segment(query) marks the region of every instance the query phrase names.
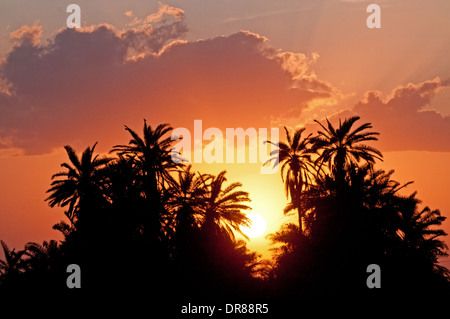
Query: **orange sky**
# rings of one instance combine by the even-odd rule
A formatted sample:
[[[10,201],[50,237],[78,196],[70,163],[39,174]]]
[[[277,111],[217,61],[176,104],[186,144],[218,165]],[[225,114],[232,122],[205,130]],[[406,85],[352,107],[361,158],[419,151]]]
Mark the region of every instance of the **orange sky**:
[[[294,126],[307,124],[315,118],[361,115],[363,121],[374,122],[374,129],[381,132],[380,141],[375,145],[386,155],[381,167],[396,169],[395,178],[401,182],[416,181],[407,189],[417,191],[424,204],[439,209],[446,216],[450,216],[450,204],[447,198],[446,177],[449,177],[450,138],[450,23],[448,17],[450,3],[444,0],[420,1],[378,1],[382,11],[382,28],[374,31],[365,26],[367,1],[350,0],[342,1],[229,1],[225,2],[199,1],[174,1],[159,6],[157,1],[124,1],[116,4],[106,1],[78,1],[82,11],[82,30],[77,31],[65,29],[67,1],[44,4],[35,1],[23,0],[2,5],[0,16],[0,237],[13,247],[22,247],[26,242],[47,240],[59,236],[50,227],[64,216],[61,209],[49,209],[43,201],[52,175],[65,160],[62,145],[71,144],[79,151],[99,140],[99,151],[107,151],[115,144],[128,142],[123,123],[140,131],[144,117],[154,124],[165,122],[192,129],[193,120],[202,118],[204,127],[249,127]],[[285,199],[279,175],[260,175],[258,165],[202,165],[198,167],[203,172],[214,173],[227,168],[229,181],[241,181],[253,200],[252,207],[267,219],[269,232],[276,231],[281,223],[288,220],[281,214]],[[264,252],[268,242],[259,237],[251,241],[249,247]],[[450,234],[450,223],[446,220],[445,228]]]

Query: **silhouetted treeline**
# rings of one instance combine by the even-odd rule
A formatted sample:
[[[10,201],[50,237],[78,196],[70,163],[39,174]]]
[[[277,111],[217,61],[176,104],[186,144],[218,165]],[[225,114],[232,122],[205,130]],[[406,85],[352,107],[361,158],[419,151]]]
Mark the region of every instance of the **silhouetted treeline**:
[[[285,296],[336,296],[340,297],[389,294],[399,296],[420,292],[429,291],[449,293],[449,270],[438,264],[438,257],[447,256],[445,243],[439,238],[447,234],[438,228],[445,219],[438,210],[432,210],[428,207],[419,208],[420,201],[415,193],[405,196],[399,191],[411,183],[402,185],[391,178],[393,171],[376,170],[375,161],[383,159],[380,151],[364,143],[377,139],[379,133],[367,131],[373,126],[369,123],[353,128],[359,117],[352,117],[334,127],[327,119],[325,125],[318,122],[320,129],[315,136],[311,134],[302,138],[303,129],[296,130],[292,137],[286,129],[287,143],[279,143],[279,149],[273,153],[279,156],[286,192],[290,202],[285,209],[285,213],[296,211],[300,224],[285,224],[277,233],[269,235],[270,239],[278,245],[275,249],[275,286],[279,294]],[[368,277],[367,266],[377,264],[381,269],[381,289],[369,289],[366,283]]]
[[[191,298],[295,298],[319,296],[339,296],[346,293],[377,294],[388,292],[436,291],[449,292],[449,271],[438,264],[438,258],[446,255],[446,246],[440,238],[446,234],[438,228],[445,219],[438,210],[419,207],[420,202],[415,193],[406,196],[399,191],[410,183],[402,185],[391,179],[393,173],[375,169],[375,162],[382,159],[382,153],[365,143],[377,139],[368,122],[354,129],[358,117],[352,117],[334,127],[327,121],[315,135],[302,136],[304,129],[296,130],[292,136],[286,129],[287,143],[276,143],[278,149],[273,152],[275,165],[280,165],[288,202],[284,214],[297,214],[298,224],[284,224],[277,233],[269,235],[274,244],[275,258],[270,262],[261,260],[257,253],[248,250],[245,241],[235,239],[235,232],[240,233],[240,227],[249,223],[244,211],[248,210],[249,194],[241,189],[241,183],[227,183],[225,170],[216,176],[192,171],[192,166],[172,161],[171,127],[165,124],[153,128],[145,122],[142,136],[126,126],[131,139],[128,145],[116,145],[108,156],[95,155],[95,145],[87,148],[79,157],[69,145],[65,147],[69,161],[61,165],[62,171],[53,175],[47,199],[50,206],[64,207],[66,219],[52,227],[65,235],[63,240],[28,244],[20,251],[12,250],[2,241],[5,259],[0,262],[0,290],[7,291],[37,290],[68,291],[66,267],[70,264],[80,265],[82,272],[82,291],[106,291],[127,294],[146,287],[156,294],[176,300]],[[374,263],[381,267],[381,289],[368,289],[366,267]]]

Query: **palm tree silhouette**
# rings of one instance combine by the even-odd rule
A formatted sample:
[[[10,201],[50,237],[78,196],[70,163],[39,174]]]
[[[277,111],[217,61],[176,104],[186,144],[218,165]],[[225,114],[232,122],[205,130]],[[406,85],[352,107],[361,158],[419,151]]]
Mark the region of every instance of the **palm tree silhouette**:
[[[79,159],[73,148],[69,146],[64,147],[71,162],[61,164],[67,171],[54,174],[51,179],[56,179],[51,183],[51,187],[47,192],[51,195],[45,200],[49,202],[50,207],[58,206],[63,207],[69,205],[66,214],[73,226],[79,218],[79,213],[82,206],[87,208],[95,202],[98,202],[102,197],[100,190],[100,184],[102,177],[101,169],[112,159],[104,157],[100,159],[98,155],[93,155],[97,143],[92,147],[87,147]]]
[[[204,204],[204,197],[207,190],[206,189],[204,183],[206,176],[198,175],[192,171],[192,165],[188,165],[183,170],[178,172],[178,177],[176,181],[171,181],[169,191],[171,196],[168,203],[176,215],[176,233],[179,234],[187,232],[192,227],[198,226],[198,221],[201,216],[200,206]]]
[[[420,210],[416,207],[412,210],[405,210],[400,214],[401,220],[399,224],[400,236],[405,246],[411,249],[415,250],[414,255],[420,256],[424,259],[424,263],[433,268],[434,271],[448,277],[450,276],[449,270],[442,266],[438,265],[438,258],[447,256],[446,250],[447,248],[446,244],[441,240],[437,238],[448,234],[443,230],[434,228],[436,226],[440,226],[446,217],[442,216],[439,210],[432,210],[427,206]],[[420,201],[411,196],[414,204],[418,204]]]
[[[283,246],[279,247],[272,248],[272,250],[276,252],[278,256],[284,254],[293,252],[299,245],[299,238],[298,234],[299,232],[299,228],[297,224],[292,223],[288,223],[281,226],[280,230],[273,234],[268,234],[267,238],[272,241],[272,244],[275,244],[279,243]]]
[[[18,275],[22,273],[25,269],[26,264],[22,258],[25,253],[25,250],[20,250],[16,252],[15,249],[10,249],[4,241],[0,241],[5,256],[5,260],[0,260],[0,282],[4,282],[8,280],[14,281]]]
[[[248,192],[235,190],[243,185],[237,182],[229,185],[223,189],[226,179],[225,175],[227,171],[222,171],[216,176],[201,175],[203,185],[207,189],[203,197],[203,201],[200,206],[204,217],[202,227],[207,233],[214,234],[223,233],[234,239],[234,230],[246,237],[240,229],[240,226],[248,226],[250,221],[242,211],[252,209],[243,202],[250,202],[250,200]]]
[[[55,240],[51,240],[48,242],[44,241],[42,245],[34,242],[30,242],[25,245],[25,254],[29,257],[27,261],[28,265],[34,270],[40,269],[45,270],[49,270],[53,266],[57,266],[60,256],[60,248],[59,243]]]
[[[153,129],[144,119],[143,136],[125,126],[131,137],[129,144],[113,146],[114,159],[94,155],[96,144],[87,148],[80,156],[69,146],[65,147],[69,160],[61,165],[65,171],[53,175],[46,202],[51,206],[65,207],[70,224],[63,221],[53,226],[65,235],[61,241],[28,242],[23,251],[12,250],[1,240],[5,259],[0,261],[0,290],[14,288],[24,291],[32,287],[65,288],[66,266],[71,263],[82,265],[84,285],[88,290],[100,288],[139,293],[142,285],[150,285],[162,296],[182,297],[191,296],[237,297],[260,296],[267,292],[277,297],[323,296],[327,294],[342,294],[342,290],[368,292],[364,284],[367,277],[365,270],[368,264],[377,263],[383,267],[383,291],[400,287],[408,290],[418,284],[429,291],[438,286],[449,290],[449,271],[438,264],[438,258],[447,255],[445,243],[440,239],[447,234],[439,228],[445,219],[439,211],[421,207],[416,195],[404,196],[400,191],[411,183],[401,184],[391,178],[393,171],[375,170],[374,163],[383,157],[379,151],[362,143],[377,139],[369,123],[353,127],[359,117],[352,117],[333,127],[327,119],[316,137],[305,135],[305,129],[298,129],[291,133],[285,128],[287,142],[273,143],[277,148],[266,163],[281,164],[281,175],[289,203],[283,212],[297,211],[299,223],[285,224],[274,234],[268,236],[276,246],[273,261],[262,274],[267,281],[258,281],[253,277],[263,266],[257,253],[248,251],[245,241],[234,238],[241,226],[251,223],[244,213],[249,209],[250,195],[241,189],[242,183],[227,183],[226,170],[215,175],[196,173],[191,166],[174,162],[170,126],[162,124]],[[119,250],[122,258],[116,258]],[[104,267],[113,264],[118,267]]]
[[[303,234],[303,221],[305,212],[302,206],[302,193],[310,183],[311,173],[315,168],[311,160],[312,149],[311,148],[311,134],[302,139],[302,134],[305,130],[305,128],[296,129],[292,138],[286,127],[284,127],[288,143],[280,142],[276,144],[270,141],[267,141],[279,148],[271,152],[272,158],[268,160],[265,164],[275,160],[274,166],[282,162],[281,171],[282,180],[285,185],[286,197],[292,199],[283,212],[287,213],[295,209],[297,210],[300,234]]]
[[[174,129],[167,124],[160,124],[153,130],[151,125],[147,125],[145,118],[144,120],[143,137],[141,137],[133,130],[126,126],[125,127],[132,137],[128,145],[115,145],[111,152],[116,152],[122,156],[128,156],[138,163],[143,171],[145,178],[146,186],[150,187],[149,192],[146,196],[150,197],[158,192],[158,187],[164,186],[164,183],[172,179],[170,172],[181,165],[174,162],[171,157],[173,140],[169,137],[163,137]]]
[[[200,208],[204,194],[206,190],[203,186],[203,179],[192,170],[192,165],[184,167],[184,170],[178,171],[178,178],[169,182],[170,186],[166,203],[172,215],[172,231],[174,258],[178,266],[188,273],[187,261],[192,258],[198,238],[197,236],[199,232],[202,215]]]
[[[322,127],[323,131],[318,131],[318,135],[313,138],[314,149],[322,151],[316,161],[320,169],[324,163],[328,164],[329,169],[334,173],[338,182],[343,183],[345,166],[352,163],[357,164],[361,159],[370,164],[374,164],[376,159],[382,160],[382,155],[380,151],[370,146],[360,143],[372,140],[377,140],[376,135],[380,134],[376,132],[364,132],[372,127],[371,123],[366,123],[351,131],[353,124],[361,118],[357,115],[343,121],[342,123],[339,119],[339,128],[334,128],[326,118],[327,128],[317,120],[314,121]]]
[[[117,240],[123,243],[133,241],[133,238],[139,238],[143,229],[141,228],[147,217],[149,208],[148,201],[144,195],[144,191],[142,174],[142,170],[140,166],[134,159],[129,156],[118,155],[118,157],[110,162],[103,168],[104,176],[102,184],[102,191],[108,202],[107,210],[104,214],[104,221],[108,223],[108,232],[110,236],[114,236]]]
[[[161,242],[165,237],[163,233],[162,225],[165,213],[164,205],[162,199],[162,195],[173,181],[171,173],[177,170],[181,165],[172,160],[172,141],[171,136],[165,136],[173,130],[168,124],[159,124],[154,130],[144,118],[143,137],[139,136],[135,131],[125,126],[126,131],[130,134],[132,138],[127,145],[115,145],[111,152],[117,152],[119,156],[123,156],[128,158],[138,166],[140,170],[139,176],[143,195],[145,201],[142,224],[144,234],[153,247],[157,247],[159,253],[164,254]]]
[[[104,191],[110,202],[122,205],[122,202],[128,202],[131,200],[137,200],[141,196],[142,190],[141,168],[134,160],[134,159],[128,156],[119,155],[117,159],[109,162],[104,169],[105,177],[103,185]]]

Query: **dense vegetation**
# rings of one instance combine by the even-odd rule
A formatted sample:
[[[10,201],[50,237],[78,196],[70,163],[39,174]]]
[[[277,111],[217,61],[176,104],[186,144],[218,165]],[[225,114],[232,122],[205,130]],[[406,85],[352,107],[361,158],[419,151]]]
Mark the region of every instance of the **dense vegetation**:
[[[303,136],[304,129],[298,129],[292,134],[286,129],[287,143],[276,143],[277,150],[273,152],[273,165],[280,165],[288,202],[284,214],[297,214],[298,222],[283,225],[279,231],[269,236],[274,246],[275,256],[272,261],[261,260],[257,254],[248,250],[245,241],[236,239],[234,235],[240,232],[240,226],[250,223],[245,214],[250,199],[240,183],[227,183],[225,170],[216,176],[194,172],[191,166],[172,161],[171,127],[165,124],[153,128],[145,122],[142,136],[127,127],[131,139],[128,145],[116,145],[107,158],[95,154],[95,145],[86,149],[79,157],[69,145],[65,147],[69,161],[61,165],[63,170],[53,176],[47,199],[50,206],[64,207],[67,220],[53,226],[65,236],[63,240],[27,244],[23,250],[12,250],[2,241],[5,259],[0,262],[0,291],[44,289],[54,291],[66,291],[67,265],[74,263],[82,268],[82,291],[113,291],[128,294],[146,287],[172,299],[183,299],[195,297],[228,298],[232,297],[297,298],[305,296],[338,296],[344,292],[364,294],[429,290],[449,291],[449,271],[438,264],[438,258],[446,255],[446,248],[441,238],[446,235],[439,227],[445,219],[439,211],[421,207],[415,193],[404,195],[402,189],[410,183],[402,185],[392,179],[393,171],[376,170],[376,161],[382,159],[382,153],[365,143],[376,140],[378,133],[370,131],[369,122],[355,128],[358,117],[343,120],[336,128],[327,121],[319,124],[318,133]],[[382,270],[382,289],[368,289],[366,285],[368,264],[379,264]]]

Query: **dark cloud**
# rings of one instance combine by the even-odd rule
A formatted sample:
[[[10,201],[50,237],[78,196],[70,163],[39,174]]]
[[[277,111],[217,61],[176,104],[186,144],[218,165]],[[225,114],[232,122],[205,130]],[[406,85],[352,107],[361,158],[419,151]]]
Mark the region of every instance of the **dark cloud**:
[[[168,122],[175,126],[188,126],[195,119],[203,119],[205,125],[223,127],[268,127],[272,116],[289,109],[303,107],[309,102],[319,98],[326,98],[334,95],[334,89],[327,83],[319,80],[309,66],[318,58],[272,48],[264,37],[248,32],[244,32],[189,43],[181,40],[187,31],[182,10],[168,6],[160,6],[159,11],[141,19],[134,18],[128,30],[117,30],[112,26],[104,25],[61,30],[51,42],[38,45],[36,33],[25,31],[16,33],[16,39],[30,39],[18,42],[0,66],[0,148],[21,148],[27,153],[43,153],[66,144],[79,143],[85,146],[98,140],[107,145],[118,142],[118,138],[127,138],[122,129],[123,124],[140,127],[145,116],[151,123]]]
[[[441,81],[440,77],[417,84],[409,84],[395,88],[387,98],[383,98],[382,92],[372,91],[366,93],[364,98],[351,109],[340,113],[332,117],[332,120],[358,114],[364,122],[372,122],[375,130],[381,133],[377,147],[385,151],[404,151],[408,150],[425,151],[450,151],[450,117],[443,115],[432,109],[431,100],[440,90],[450,86],[450,80]]]

